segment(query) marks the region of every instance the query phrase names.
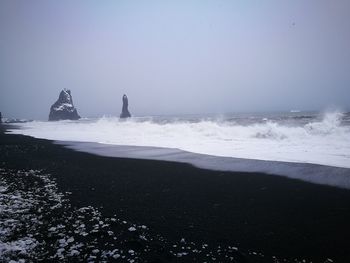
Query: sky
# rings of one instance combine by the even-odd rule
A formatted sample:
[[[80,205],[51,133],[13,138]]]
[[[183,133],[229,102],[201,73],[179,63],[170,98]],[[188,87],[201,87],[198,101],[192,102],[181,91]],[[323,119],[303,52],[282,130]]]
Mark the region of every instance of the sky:
[[[328,107],[337,107],[350,110],[350,0],[319,0],[231,1],[227,0],[165,1],[60,0],[0,0],[0,110],[4,117],[39,119],[47,119],[50,107],[57,99],[60,91],[64,88],[70,89],[79,114],[84,117],[95,117],[105,115],[120,116],[123,93],[128,95],[130,112],[134,115],[191,114],[266,111],[288,111],[292,109],[309,110],[322,110]]]

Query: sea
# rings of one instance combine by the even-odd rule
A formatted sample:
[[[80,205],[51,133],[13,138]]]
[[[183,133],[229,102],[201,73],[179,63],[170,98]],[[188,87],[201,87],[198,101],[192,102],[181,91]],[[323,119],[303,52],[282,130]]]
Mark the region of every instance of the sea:
[[[76,150],[107,156],[175,161],[189,163],[202,168],[227,171],[260,172],[284,176],[300,180],[350,189],[350,113],[338,111],[312,112],[294,110],[287,112],[261,113],[236,113],[217,115],[212,114],[198,115],[137,116],[127,119],[121,119],[115,116],[104,116],[97,118],[83,118],[77,121],[34,121],[15,124],[16,128],[9,131],[11,133],[27,135],[37,138],[49,139]]]

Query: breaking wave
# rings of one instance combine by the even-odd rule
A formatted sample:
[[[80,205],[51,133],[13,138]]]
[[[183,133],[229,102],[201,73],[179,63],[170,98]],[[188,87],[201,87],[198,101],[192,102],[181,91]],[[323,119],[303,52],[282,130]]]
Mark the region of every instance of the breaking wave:
[[[76,121],[43,122],[35,121],[30,123],[20,124],[22,129],[11,131],[15,133],[19,133],[39,138],[66,141],[96,142],[105,144],[175,148],[191,152],[210,155],[265,160],[310,163],[350,168],[350,126],[343,123],[348,116],[339,112],[325,113],[322,118],[300,115],[294,116],[291,121],[286,122],[279,119],[260,118],[248,123],[243,123],[236,119],[227,119],[223,118],[213,119],[204,119],[196,118],[189,120],[148,118],[132,118],[125,121],[115,117],[104,117],[97,119],[84,119]]]

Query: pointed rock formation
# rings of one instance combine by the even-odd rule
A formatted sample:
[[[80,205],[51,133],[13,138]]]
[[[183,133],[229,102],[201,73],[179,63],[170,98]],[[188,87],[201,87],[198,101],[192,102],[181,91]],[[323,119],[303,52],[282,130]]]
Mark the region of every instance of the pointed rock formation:
[[[120,118],[127,118],[131,117],[131,115],[128,109],[128,99],[126,95],[124,94],[122,98],[123,104],[122,108],[122,112],[120,116]]]
[[[60,92],[60,94],[58,100],[51,106],[50,111],[49,117],[49,121],[66,120],[76,120],[80,119],[80,117],[77,112],[77,111],[73,104],[73,101],[70,90],[64,89]]]

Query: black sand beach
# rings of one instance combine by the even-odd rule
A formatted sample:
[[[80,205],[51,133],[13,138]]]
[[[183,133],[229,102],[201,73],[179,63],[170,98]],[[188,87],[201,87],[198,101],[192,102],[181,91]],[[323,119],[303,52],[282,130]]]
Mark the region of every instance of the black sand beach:
[[[272,175],[253,173],[218,172],[196,168],[186,164],[158,161],[100,157],[91,154],[76,152],[46,140],[41,140],[19,135],[4,134],[4,125],[0,134],[0,168],[7,170],[31,169],[42,170],[55,178],[60,192],[71,192],[69,200],[73,207],[83,207],[90,206],[98,208],[104,217],[115,217],[140,225],[146,225],[155,236],[159,235],[165,238],[164,244],[157,242],[161,252],[153,250],[152,256],[144,262],[213,262],[204,255],[195,258],[183,256],[177,257],[168,252],[171,244],[184,240],[198,244],[207,244],[218,249],[233,246],[238,248],[233,262],[302,262],[305,258],[306,262],[350,262],[349,242],[350,230],[350,191],[333,187],[317,185]],[[221,258],[214,258],[218,262],[226,262],[223,254]],[[170,256],[163,256],[165,250]]]

